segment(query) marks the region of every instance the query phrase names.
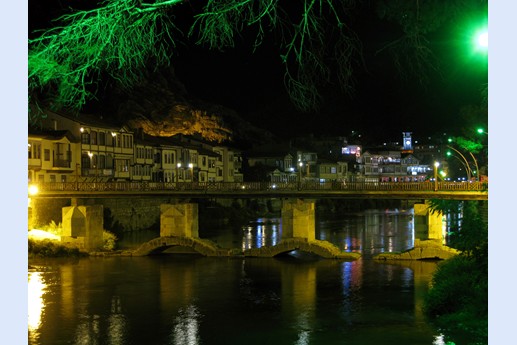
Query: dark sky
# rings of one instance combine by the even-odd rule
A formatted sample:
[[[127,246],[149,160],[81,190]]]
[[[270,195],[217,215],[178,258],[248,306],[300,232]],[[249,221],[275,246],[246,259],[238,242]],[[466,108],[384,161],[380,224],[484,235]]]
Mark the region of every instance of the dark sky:
[[[295,109],[290,103],[283,84],[284,70],[272,40],[267,40],[254,53],[247,42],[238,42],[239,49],[227,49],[222,53],[191,46],[180,45],[173,58],[173,62],[176,73],[191,95],[212,102],[234,109],[245,119],[278,135],[293,136],[310,134],[347,135],[352,130],[360,131],[380,141],[399,140],[402,131],[413,131],[415,137],[424,137],[443,131],[453,131],[462,125],[458,116],[461,106],[480,103],[480,89],[487,81],[487,65],[482,65],[477,60],[465,58],[463,37],[458,37],[457,25],[447,25],[431,36],[431,46],[437,59],[438,72],[430,74],[431,82],[425,87],[421,86],[413,76],[404,81],[396,70],[388,54],[374,54],[381,46],[401,36],[400,28],[392,23],[379,19],[368,5],[371,2],[364,2],[352,21],[353,27],[362,41],[365,66],[355,66],[354,76],[356,88],[353,96],[340,94],[338,85],[331,85],[323,91],[324,101],[319,112],[305,113]],[[84,3],[77,0],[55,0],[43,1],[29,0],[29,31],[64,10],[68,5],[73,7]]]

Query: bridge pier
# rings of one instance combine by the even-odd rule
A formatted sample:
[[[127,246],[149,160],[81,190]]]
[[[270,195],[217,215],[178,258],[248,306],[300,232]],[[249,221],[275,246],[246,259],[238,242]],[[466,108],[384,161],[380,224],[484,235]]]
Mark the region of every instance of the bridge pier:
[[[315,200],[285,199],[283,202],[281,211],[282,225],[282,239],[293,238],[302,238],[310,241],[315,240]]]
[[[160,204],[160,237],[154,239],[144,243],[131,254],[135,256],[140,256],[149,255],[153,253],[166,251],[170,248],[186,248],[190,250],[182,253],[193,252],[206,256],[228,256],[232,255],[232,250],[220,248],[217,244],[209,240],[199,238],[198,208],[198,204],[190,203],[180,203],[176,204]]]
[[[198,204],[190,203],[183,203],[181,204],[164,204],[160,205],[160,237],[167,237],[174,236],[183,237],[199,237],[198,210]]]
[[[61,243],[70,244],[89,252],[99,250],[103,245],[103,205],[76,206],[62,207],[62,226]]]
[[[438,211],[432,212],[429,201],[426,200],[424,203],[414,203],[414,226],[415,234],[414,247],[407,251],[400,253],[383,253],[373,257],[376,259],[389,260],[411,260],[434,259],[447,259],[460,253],[456,250],[445,245],[444,244],[443,214]]]
[[[433,213],[430,208],[429,202],[427,201],[424,203],[414,203],[414,217],[415,237],[422,241],[429,240],[438,242],[442,244],[444,240],[443,227],[443,216],[442,212],[436,211]]]
[[[290,199],[283,199],[281,215],[282,219],[282,234],[281,241],[277,244],[271,247],[266,247],[254,248],[244,251],[244,256],[255,257],[273,257],[280,254],[297,250],[318,255],[324,258],[355,260],[360,258],[360,254],[342,251],[335,245],[327,241],[317,240],[315,237],[315,200]]]

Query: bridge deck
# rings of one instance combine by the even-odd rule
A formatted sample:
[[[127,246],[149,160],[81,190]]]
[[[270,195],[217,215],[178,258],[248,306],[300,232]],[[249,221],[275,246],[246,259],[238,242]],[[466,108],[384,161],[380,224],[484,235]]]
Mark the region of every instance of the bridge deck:
[[[217,197],[226,198],[287,198],[291,197],[306,198],[393,199],[429,199],[488,200],[488,184],[478,182],[440,182],[436,184],[432,182],[376,182],[372,183],[360,182],[322,182],[304,181],[300,182],[273,183],[269,182],[243,182],[199,183],[125,182],[84,182],[42,183],[37,185],[38,193],[30,197],[78,198],[82,197],[95,198],[139,197],[158,196],[175,196],[181,198],[213,198]]]

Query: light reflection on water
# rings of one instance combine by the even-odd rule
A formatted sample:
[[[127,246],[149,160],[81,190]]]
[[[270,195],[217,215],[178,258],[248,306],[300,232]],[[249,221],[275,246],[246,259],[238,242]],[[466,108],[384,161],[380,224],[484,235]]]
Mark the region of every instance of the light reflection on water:
[[[175,344],[196,345],[200,344],[199,337],[199,322],[200,314],[197,309],[195,305],[189,305],[183,308],[180,308],[177,315],[174,320],[173,332],[171,336],[171,340],[170,344]]]
[[[333,218],[317,217],[315,225],[316,239],[325,240],[332,243],[345,252],[357,252],[369,256],[385,252],[393,252],[402,251],[412,248],[416,237],[413,213],[413,209],[405,211],[393,210],[368,210],[364,212],[349,214],[345,214]],[[282,239],[282,220],[280,216],[276,218],[260,218],[243,227],[240,234],[215,225],[207,229],[199,229],[200,237],[210,239],[223,248],[234,248],[239,241],[241,251],[253,248],[277,245]]]
[[[46,286],[42,278],[42,272],[29,272],[28,277],[28,327],[29,337],[32,341],[36,341],[38,337],[39,332],[39,328],[41,324],[41,320],[44,307],[43,296]]]
[[[436,266],[431,262],[383,264],[363,259],[351,262],[324,260],[307,262],[291,259],[233,259],[162,256],[137,258],[87,258],[76,261],[57,261],[50,259],[44,263],[51,268],[42,275],[33,276],[30,283],[35,291],[33,279],[40,276],[40,286],[46,286],[47,293],[39,295],[43,312],[39,318],[38,337],[29,337],[29,344],[40,345],[65,344],[147,344],[151,345],[250,344],[291,344],[296,345],[341,343],[346,337],[348,345],[385,344],[440,345],[440,334],[427,324],[420,308],[430,277]],[[64,300],[59,292],[67,289],[73,290],[73,301]],[[62,314],[64,309],[72,309],[68,315]],[[72,269],[75,275],[66,275]]]

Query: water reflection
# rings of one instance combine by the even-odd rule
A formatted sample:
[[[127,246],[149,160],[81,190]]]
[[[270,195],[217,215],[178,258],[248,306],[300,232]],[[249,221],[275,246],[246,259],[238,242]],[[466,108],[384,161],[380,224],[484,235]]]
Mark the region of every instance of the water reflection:
[[[199,320],[200,315],[195,305],[189,305],[178,310],[178,314],[174,320],[173,332],[171,336],[171,345],[177,344],[192,345],[196,345],[200,343],[199,336]]]
[[[126,343],[125,333],[127,332],[126,327],[126,318],[122,311],[122,302],[120,296],[112,296],[110,314],[108,318],[108,341],[110,345],[122,345]]]
[[[43,296],[46,286],[42,278],[42,272],[29,272],[28,277],[28,327],[29,337],[31,341],[35,341],[38,337],[39,333],[39,329],[41,325],[41,320],[44,307]]]
[[[222,343],[230,345],[252,344],[327,344],[338,343],[345,339],[348,345],[383,343],[387,344],[404,343],[431,345],[439,344],[439,334],[428,325],[420,309],[435,264],[427,262],[380,263],[363,259],[351,262],[335,260],[303,260],[291,258],[271,259],[252,258],[240,259],[162,256],[150,258],[88,258],[73,262],[56,263],[53,269],[41,274],[30,274],[29,284],[33,303],[29,319],[29,343],[34,345],[71,344],[186,344],[193,345]],[[62,293],[74,296],[63,300]],[[39,337],[30,336],[38,329]]]
[[[243,227],[242,243],[241,247],[243,251],[253,248],[260,248],[264,246],[275,246],[281,239],[281,218],[258,218],[256,221],[251,223],[247,226]],[[219,238],[214,241],[221,243],[226,243],[230,241]]]

